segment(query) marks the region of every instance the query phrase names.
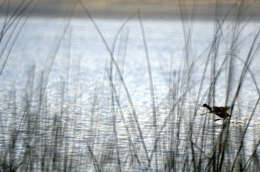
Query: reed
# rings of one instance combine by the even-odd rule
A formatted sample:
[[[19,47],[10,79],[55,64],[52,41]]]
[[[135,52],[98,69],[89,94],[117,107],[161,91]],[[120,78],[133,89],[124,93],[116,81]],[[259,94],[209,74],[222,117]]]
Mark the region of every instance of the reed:
[[[83,2],[79,0],[77,6],[82,8],[97,32],[106,51],[109,55],[102,80],[86,87],[90,92],[86,100],[84,93],[85,84],[81,80],[83,67],[81,62],[83,58],[71,56],[72,31],[71,26],[73,12],[66,18],[64,28],[58,35],[55,43],[46,59],[46,65],[40,70],[36,64],[31,65],[27,71],[24,79],[25,83],[22,90],[17,88],[16,82],[6,93],[5,101],[1,102],[0,117],[0,171],[69,171],[170,171],[258,171],[260,166],[259,157],[259,149],[260,141],[257,134],[258,130],[252,123],[259,110],[260,92],[256,75],[250,67],[258,56],[260,30],[253,32],[247,41],[250,43],[244,56],[240,54],[242,33],[246,27],[242,13],[245,5],[243,0],[222,17],[215,15],[213,33],[212,38],[205,50],[195,56],[193,45],[194,23],[193,16],[186,16],[185,8],[180,2],[181,16],[183,24],[183,62],[176,71],[173,57],[163,66],[164,70],[169,67],[166,79],[168,88],[166,96],[159,100],[153,70],[153,63],[149,49],[149,34],[146,30],[146,22],[139,11],[125,20],[115,33],[111,46],[105,37],[103,32]],[[130,31],[127,27],[132,20],[137,20],[142,43],[148,78],[147,82],[149,87],[149,110],[146,114],[140,113],[126,79],[125,63],[129,49],[129,43]],[[224,106],[230,106],[230,116],[217,125],[214,115],[199,115],[204,112],[200,105],[205,103],[211,106],[220,106],[219,102]],[[238,125],[233,123],[242,119],[245,108],[242,94],[247,88],[243,85],[248,82],[252,85],[256,94],[254,105],[248,109],[247,120]],[[60,49],[66,49],[64,73],[56,75],[54,70]],[[198,64],[203,71],[199,79],[195,75]],[[147,115],[152,120],[145,122],[140,120],[142,115]],[[0,44],[8,44],[8,39],[2,38]],[[249,135],[254,131],[254,139],[248,141]],[[232,33],[229,37],[225,35],[228,27]],[[223,94],[221,101],[218,94]],[[223,47],[227,53],[222,54]],[[220,84],[225,85],[221,90]],[[212,113],[214,109],[208,108]],[[54,83],[58,86],[52,87]]]

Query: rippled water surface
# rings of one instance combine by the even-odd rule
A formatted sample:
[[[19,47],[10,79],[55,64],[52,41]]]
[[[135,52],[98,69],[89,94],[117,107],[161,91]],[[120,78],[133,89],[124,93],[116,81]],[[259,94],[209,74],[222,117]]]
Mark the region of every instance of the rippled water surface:
[[[88,19],[36,18],[29,18],[21,29],[17,37],[13,36],[22,25],[18,25],[14,31],[10,30],[0,43],[1,59],[1,65],[5,64],[4,59],[9,57],[1,76],[0,95],[0,102],[1,134],[0,147],[2,151],[10,149],[10,141],[15,134],[19,132],[15,155],[19,158],[23,156],[29,146],[35,152],[31,155],[37,159],[34,168],[41,168],[40,162],[44,162],[43,157],[56,158],[55,162],[47,161],[52,168],[61,169],[65,168],[64,164],[75,171],[94,170],[96,164],[108,171],[116,169],[118,164],[122,164],[124,171],[138,171],[147,169],[147,151],[149,156],[153,156],[151,163],[152,169],[162,169],[170,156],[184,157],[176,159],[177,163],[182,163],[185,156],[187,143],[192,136],[195,145],[196,151],[200,152],[200,146],[205,147],[204,157],[210,156],[210,151],[223,126],[222,121],[214,122],[213,115],[199,115],[207,111],[198,105],[208,101],[212,68],[207,60],[208,57],[213,57],[215,53],[209,54],[215,30],[214,23],[210,21],[183,22],[179,21],[143,20],[145,35],[142,35],[140,24],[137,19],[129,20],[115,40],[116,35],[125,20],[99,19],[95,20],[109,47],[109,52],[99,34]],[[240,142],[241,134],[246,125],[258,97],[258,93],[251,76],[247,74],[232,114],[230,130],[230,139],[233,145],[231,151],[235,151]],[[228,73],[222,60],[231,53],[230,48],[232,37],[232,22],[228,22],[223,26],[221,42],[216,60],[216,71],[224,67],[217,81],[214,94],[215,105],[225,105]],[[245,60],[250,49],[254,34],[259,28],[259,23],[255,22],[247,25],[241,33],[236,45],[236,54],[240,59]],[[260,109],[257,105],[252,121],[249,126],[249,132],[245,135],[247,154],[251,153],[255,142],[259,139]],[[233,72],[230,96],[226,104],[231,104],[243,66],[240,60],[236,60],[232,65]],[[249,71],[254,75],[256,83],[260,83],[260,57],[257,50]],[[149,55],[153,86],[155,107],[153,112],[149,74],[146,58]],[[119,68],[111,67],[110,50]],[[200,137],[205,137],[204,145],[200,145]],[[113,84],[109,79],[111,70],[113,74]],[[191,131],[189,126],[193,126],[193,136],[189,135]],[[206,77],[200,85],[204,72]],[[5,22],[0,18],[0,25]],[[154,143],[158,144],[154,150]],[[177,153],[174,146],[178,147]],[[209,67],[204,68],[207,63]]]

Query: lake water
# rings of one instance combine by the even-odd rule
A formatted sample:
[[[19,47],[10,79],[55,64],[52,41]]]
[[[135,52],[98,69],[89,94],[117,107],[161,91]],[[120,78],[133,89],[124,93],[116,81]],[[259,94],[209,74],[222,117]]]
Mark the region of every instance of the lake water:
[[[65,152],[74,157],[72,164],[74,171],[95,170],[90,160],[90,148],[96,157],[109,169],[114,169],[112,162],[116,161],[113,152],[119,149],[121,162],[128,171],[140,171],[146,168],[146,158],[142,140],[146,144],[147,150],[151,152],[153,148],[153,142],[157,135],[154,131],[152,105],[145,47],[139,21],[135,19],[129,20],[120,33],[115,45],[113,47],[116,33],[125,20],[101,19],[95,20],[105,39],[111,51],[115,47],[113,52],[130,95],[144,139],[140,138],[140,136],[129,100],[115,67],[113,72],[116,95],[121,107],[115,102],[115,109],[111,109],[111,86],[109,81],[110,55],[92,23],[88,19],[36,18],[28,18],[17,37],[13,36],[23,23],[23,18],[12,33],[12,27],[6,34],[0,44],[1,58],[1,65],[5,64],[3,59],[9,58],[1,76],[0,97],[1,133],[3,137],[0,144],[1,150],[5,150],[14,127],[22,131],[20,146],[29,145],[35,150],[35,157],[39,158],[43,153],[42,145],[53,141],[53,131],[59,131],[63,140],[56,143],[64,157]],[[148,19],[143,21],[146,42],[150,60],[153,80],[154,97],[157,115],[157,130],[162,129],[160,134],[160,150],[154,156],[158,158],[160,162],[170,152],[169,143],[170,136],[175,135],[174,131],[181,122],[178,138],[185,143],[188,134],[188,126],[192,121],[195,128],[194,137],[201,137],[203,122],[206,118],[208,119],[205,136],[209,137],[217,135],[221,124],[213,122],[212,115],[204,116],[198,115],[207,111],[203,108],[199,108],[193,122],[191,117],[196,106],[196,100],[201,79],[207,59],[214,32],[214,21],[204,21],[186,22],[184,26],[181,21],[154,20]],[[246,75],[245,82],[233,113],[231,133],[235,145],[239,139],[239,131],[246,123],[258,97],[257,92],[250,75]],[[254,35],[260,26],[258,22],[249,22],[239,36],[235,52],[238,57],[245,60]],[[221,68],[224,57],[231,53],[230,47],[234,30],[232,30],[233,23],[229,21],[223,27],[216,63],[217,69]],[[255,141],[259,139],[260,109],[258,105],[247,135],[249,155]],[[222,71],[216,86],[215,104],[221,106],[225,105],[227,71]],[[199,100],[199,105],[205,103],[210,85],[210,68],[206,72],[205,80]],[[260,60],[259,53],[257,52],[250,68],[255,77],[257,83],[260,83]],[[234,71],[232,89],[236,89],[241,70],[243,66],[238,59],[233,65]],[[129,132],[133,144],[140,157],[141,164],[130,160],[132,145],[128,141]],[[177,111],[171,112],[171,107],[185,91],[189,91],[179,103]],[[186,34],[190,33],[191,37],[187,55],[185,51],[185,41],[184,30]],[[184,79],[191,68],[189,85],[185,85]],[[153,169],[161,169],[163,165],[152,162]],[[55,125],[64,127],[62,131],[55,129]],[[17,156],[18,158],[25,150],[21,148]],[[182,120],[178,114],[185,114]],[[184,67],[192,63],[194,67]],[[5,19],[0,19],[2,26]],[[230,95],[234,97],[234,90]],[[213,145],[209,142],[208,148]],[[180,154],[186,151],[180,150]],[[258,39],[256,44],[260,44]]]

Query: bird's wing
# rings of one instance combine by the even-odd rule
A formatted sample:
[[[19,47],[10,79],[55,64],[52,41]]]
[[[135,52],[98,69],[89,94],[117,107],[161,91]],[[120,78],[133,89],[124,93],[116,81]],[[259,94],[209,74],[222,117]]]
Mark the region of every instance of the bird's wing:
[[[230,107],[220,107],[221,110],[226,112],[226,111],[230,109]]]
[[[230,107],[213,107],[214,111],[226,112],[226,111],[230,109]]]

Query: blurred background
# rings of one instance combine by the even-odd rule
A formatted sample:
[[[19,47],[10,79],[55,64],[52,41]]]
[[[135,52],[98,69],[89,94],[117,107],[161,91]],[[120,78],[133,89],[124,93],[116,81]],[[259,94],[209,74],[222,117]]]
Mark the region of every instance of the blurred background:
[[[144,16],[149,17],[160,17],[166,16],[175,17],[179,15],[180,6],[185,9],[185,13],[192,13],[192,15],[197,16],[201,18],[214,16],[218,15],[222,15],[233,7],[235,4],[240,3],[241,0],[187,0],[183,1],[179,0],[98,0],[100,1],[92,0],[79,0],[87,6],[90,11],[98,17],[119,17],[127,15],[134,13],[138,10],[142,12]],[[80,1],[76,0],[23,0],[25,2],[31,1],[35,6],[32,13],[35,15],[54,16],[59,16],[66,15],[71,8]],[[259,16],[259,12],[260,2],[256,0],[247,0],[243,2],[248,9],[251,9],[247,11],[251,16],[255,17]],[[2,15],[7,13],[7,10],[13,9],[22,2],[17,0],[1,0],[0,11]],[[76,7],[76,15],[80,16],[84,14],[81,7]]]

